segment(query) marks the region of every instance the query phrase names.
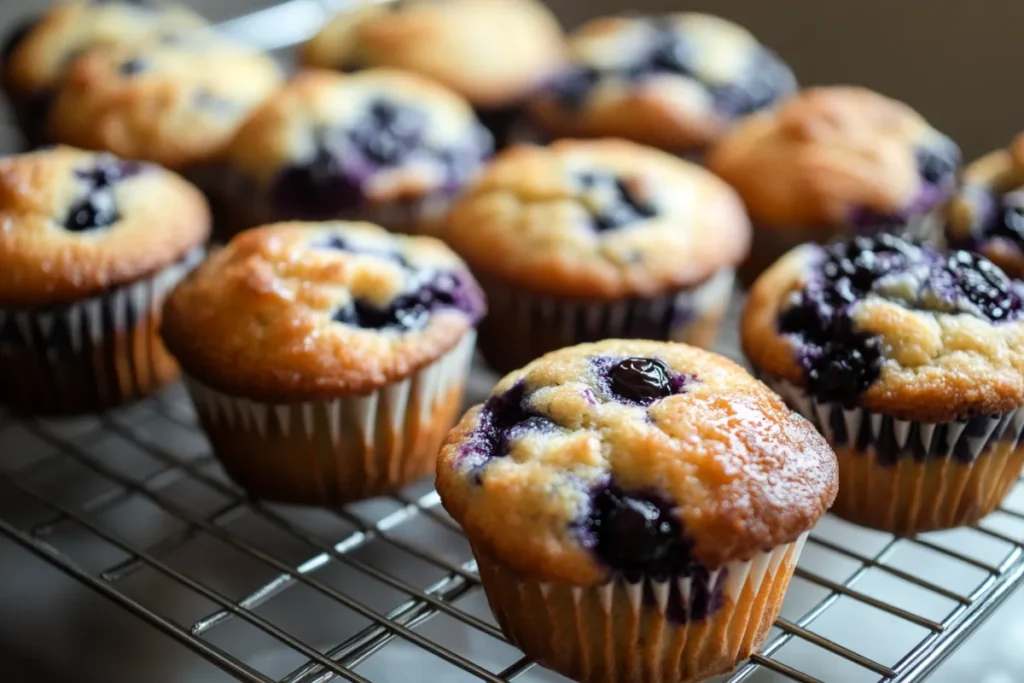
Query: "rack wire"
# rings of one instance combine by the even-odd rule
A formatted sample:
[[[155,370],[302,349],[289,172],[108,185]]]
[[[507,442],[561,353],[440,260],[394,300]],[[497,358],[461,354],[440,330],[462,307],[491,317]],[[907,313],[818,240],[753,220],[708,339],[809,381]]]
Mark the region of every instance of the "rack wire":
[[[249,500],[221,471],[197,429],[195,415],[181,386],[126,409],[72,422],[16,418],[0,409],[0,503],[0,534],[153,627],[238,680],[265,683],[324,683],[328,681],[417,680],[564,681],[537,666],[504,640],[483,599],[470,549],[426,481],[396,496],[333,510],[303,510]],[[787,680],[805,683],[873,680],[905,683],[924,679],[991,614],[1024,578],[1024,487],[1019,484],[1002,508],[972,528],[905,539],[860,529],[827,517],[812,534],[768,643],[727,678],[729,682]],[[224,29],[274,50],[303,40],[323,20],[330,8],[312,0],[294,1],[225,23]],[[233,625],[244,625],[274,656],[261,658],[237,639],[218,637]],[[470,400],[479,400],[495,379],[479,368],[471,383]],[[141,575],[146,585],[168,587],[139,592],[131,583]],[[735,339],[726,339],[721,350],[735,356]],[[288,26],[288,31],[267,31],[266,26]],[[307,618],[330,610],[330,618]],[[248,569],[233,569],[240,558]]]

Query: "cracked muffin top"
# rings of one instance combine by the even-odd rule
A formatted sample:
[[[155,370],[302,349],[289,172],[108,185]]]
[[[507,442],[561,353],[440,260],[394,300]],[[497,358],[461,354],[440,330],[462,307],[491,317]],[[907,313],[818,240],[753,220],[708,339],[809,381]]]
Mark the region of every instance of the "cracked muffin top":
[[[432,238],[396,236],[373,224],[332,221],[320,223],[278,223],[242,232],[209,258],[171,293],[165,305],[162,334],[167,346],[188,373],[217,391],[267,401],[328,400],[342,394],[365,393],[416,372],[453,348],[477,324],[485,310],[483,295],[462,261],[442,243]]]
[[[754,285],[741,321],[743,349],[757,369],[805,389],[819,401],[862,407],[910,421],[943,422],[1006,413],[1024,404],[1024,283],[1012,280],[987,258],[964,251],[940,252],[929,246],[918,246],[890,235],[859,237],[826,247],[806,245],[793,250],[767,271]]]
[[[748,117],[713,147],[708,156],[707,166],[737,189],[756,225],[780,229],[849,226],[872,230],[894,224],[899,225],[936,210],[952,194],[960,164],[959,148],[907,105],[864,88],[844,86],[810,88],[783,102],[777,109]]]
[[[476,546],[530,578],[583,585],[604,584],[616,574],[661,578],[693,575],[698,569],[713,570],[797,539],[817,522],[836,496],[838,474],[834,455],[817,430],[743,369],[719,355],[684,345],[644,341],[611,340],[553,351],[501,380],[486,403],[472,408],[448,436],[438,463],[437,487],[444,506]]]
[[[489,133],[481,126],[468,103],[449,89],[413,74],[390,69],[374,69],[348,75],[322,70],[304,70],[255,111],[237,133],[226,154],[227,161],[262,188],[269,189],[279,213],[302,218],[319,219],[336,215],[338,208],[365,200],[380,202],[420,196],[436,192],[454,193],[476,174],[494,147]]]
[[[740,118],[773,106],[797,88],[791,69],[745,29],[719,17],[696,13],[678,13],[648,17],[605,17],[588,22],[569,36],[569,66],[531,100],[530,112],[536,122],[548,132],[562,136],[616,136],[676,151],[704,148],[728,130]]]
[[[1024,277],[1024,134],[1020,134],[1007,149],[994,151],[969,164],[964,171],[961,186],[947,208],[946,235],[950,246],[978,252],[990,259],[1015,278]]]
[[[0,282],[0,305],[7,307],[33,307],[54,306],[92,296],[152,274],[181,259],[206,242],[212,221],[205,198],[196,188],[177,175],[155,165],[122,160],[110,154],[89,152],[66,147],[54,147],[0,159]]]
[[[722,181],[704,169],[661,151],[620,140],[562,140],[548,147],[516,146],[500,154],[453,208],[444,231],[444,239],[478,271],[531,290],[600,299],[654,295],[700,283],[724,267],[731,267],[746,257],[751,229],[738,196]]]

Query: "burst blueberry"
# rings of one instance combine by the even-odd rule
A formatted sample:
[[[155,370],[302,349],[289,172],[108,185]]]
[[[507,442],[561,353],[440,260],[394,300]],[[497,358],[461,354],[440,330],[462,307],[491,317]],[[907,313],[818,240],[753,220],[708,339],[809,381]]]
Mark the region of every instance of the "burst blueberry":
[[[634,223],[652,218],[658,215],[658,208],[651,200],[639,197],[629,183],[621,177],[607,172],[592,171],[578,174],[577,180],[582,189],[584,206],[591,212],[595,229],[599,232],[626,227]]]
[[[121,219],[113,193],[113,186],[121,180],[139,172],[141,167],[138,163],[107,159],[102,159],[93,166],[75,171],[75,176],[83,186],[81,196],[72,203],[63,223],[66,230],[77,232],[108,227]]]
[[[424,281],[410,291],[397,296],[386,307],[379,307],[365,300],[357,298],[337,311],[333,317],[336,322],[378,331],[389,330],[404,332],[420,330],[428,324],[431,314],[440,309],[457,309],[473,317],[479,316],[481,306],[477,299],[468,289],[457,274],[440,271],[428,271],[423,274]]]
[[[318,132],[314,156],[307,161],[288,166],[279,175],[272,190],[272,202],[282,217],[310,220],[322,220],[336,216],[339,212],[356,207],[363,201],[361,186],[346,170],[338,154],[333,147],[329,132]]]
[[[386,99],[376,99],[369,104],[366,115],[349,131],[349,136],[353,144],[370,160],[382,166],[394,166],[405,160],[409,155],[423,146],[427,119],[426,113],[418,108],[400,104]]]

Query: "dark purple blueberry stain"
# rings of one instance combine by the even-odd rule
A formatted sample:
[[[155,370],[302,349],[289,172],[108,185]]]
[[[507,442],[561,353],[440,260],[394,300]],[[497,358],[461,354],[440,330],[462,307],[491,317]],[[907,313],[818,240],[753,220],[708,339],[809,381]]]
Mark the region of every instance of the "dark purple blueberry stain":
[[[71,205],[64,220],[64,228],[73,232],[78,232],[107,227],[120,220],[120,216],[113,193],[116,183],[139,172],[142,166],[138,163],[106,158],[100,160],[92,167],[76,170],[75,175],[81,184],[81,194]]]
[[[582,172],[576,176],[584,199],[584,205],[590,212],[595,230],[601,232],[622,228],[657,216],[659,212],[657,206],[649,199],[639,197],[627,181],[621,177],[610,173],[599,171]]]
[[[421,330],[428,324],[431,314],[440,309],[453,309],[458,310],[475,319],[479,317],[482,307],[478,293],[470,287],[460,274],[441,271],[419,271],[418,281],[410,291],[398,295],[385,307],[379,307],[362,299],[355,299],[348,305],[338,310],[333,317],[333,321],[371,330],[391,330],[403,332]]]
[[[361,182],[343,165],[341,150],[336,141],[325,131],[317,131],[314,154],[311,159],[285,167],[280,173],[271,191],[273,204],[281,217],[305,220],[322,220],[330,218],[345,210],[359,206],[363,200]]]
[[[972,223],[968,225],[964,235],[950,235],[951,246],[959,248],[977,250],[990,241],[1000,241],[1024,251],[1024,188],[1019,188],[1003,193],[999,193],[990,188],[974,185],[969,185],[963,188],[964,197],[972,207]]]
[[[970,315],[995,323],[1019,319],[1024,309],[1024,285],[1012,281],[996,266],[984,258],[960,251],[944,255],[928,245],[916,245],[895,236],[883,233],[871,237],[860,236],[821,249],[819,261],[807,278],[803,289],[795,293],[790,304],[780,315],[779,326],[781,332],[794,335],[800,342],[799,362],[803,367],[807,389],[820,400],[854,406],[861,394],[880,376],[882,359],[877,337],[855,331],[852,317],[854,306],[869,295],[895,302],[911,310]]]
[[[647,21],[651,36],[647,49],[628,64],[607,68],[580,65],[566,71],[552,82],[550,90],[559,103],[569,109],[578,109],[584,105],[593,89],[602,82],[609,80],[624,80],[631,84],[640,84],[653,77],[667,74],[683,76],[700,82],[708,91],[717,112],[730,119],[742,117],[773,105],[783,97],[796,89],[795,79],[790,69],[774,53],[759,45],[752,49],[748,65],[735,81],[713,83],[702,76],[698,67],[698,56],[691,40],[672,21],[656,18]]]
[[[619,358],[600,356],[591,360],[595,375],[604,387],[611,400],[625,404],[646,407],[663,398],[685,392],[688,383],[698,381],[695,377],[675,373],[660,359],[637,357]]]
[[[489,397],[482,407],[478,424],[462,451],[461,457],[469,459],[478,477],[480,468],[493,458],[505,457],[509,453],[510,442],[514,432],[519,433],[524,429],[534,429],[542,431],[558,429],[556,424],[531,408],[528,401],[525,381],[520,380],[505,392]]]
[[[956,185],[956,180],[960,165],[960,150],[949,138],[943,138],[940,142],[928,147],[918,147],[915,151],[915,161],[921,181],[920,190],[908,205],[893,214],[884,214],[862,207],[855,209],[849,219],[851,225],[859,234],[871,234],[877,232],[887,232],[898,233],[904,230],[911,221],[932,211],[950,196]]]
[[[118,71],[120,75],[128,77],[136,75],[146,70],[146,65],[144,60],[140,58],[131,58],[121,63],[118,68]]]
[[[404,164],[415,158],[431,159],[444,168],[443,191],[454,191],[461,187],[493,151],[493,140],[482,125],[456,147],[440,149],[429,146],[426,136],[430,121],[427,111],[416,106],[406,105],[383,98],[378,98],[370,102],[363,116],[351,128],[321,127],[313,130],[313,153],[310,158],[296,161],[282,169],[272,189],[272,202],[280,218],[295,218],[309,220],[324,220],[360,207],[366,200],[363,187],[378,172]]]
[[[712,585],[709,570],[692,556],[693,542],[684,531],[673,504],[663,496],[653,492],[627,492],[611,481],[592,491],[589,512],[576,528],[581,544],[593,552],[601,563],[633,584],[646,578],[656,581],[670,581],[666,615],[675,622],[700,621],[720,609],[724,601],[724,571]],[[676,578],[687,577],[692,579],[691,595],[681,595]],[[645,582],[644,602],[652,606],[656,604],[652,586]]]
[[[336,322],[372,330],[405,332],[423,329],[427,325],[432,314],[441,309],[458,310],[467,315],[474,324],[480,320],[485,308],[482,294],[475,282],[458,273],[428,269],[415,269],[398,251],[361,246],[338,235],[330,235],[311,242],[312,248],[336,249],[358,254],[367,254],[399,265],[408,274],[409,288],[394,298],[385,308],[357,297],[335,312],[332,319]]]

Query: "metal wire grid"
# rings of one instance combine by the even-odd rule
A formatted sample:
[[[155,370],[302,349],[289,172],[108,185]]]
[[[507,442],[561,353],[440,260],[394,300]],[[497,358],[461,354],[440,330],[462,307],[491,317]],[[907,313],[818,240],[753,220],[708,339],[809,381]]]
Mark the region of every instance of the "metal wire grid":
[[[488,668],[425,634],[420,628],[441,614],[466,628],[499,641],[503,638],[491,619],[463,607],[462,599],[480,590],[468,547],[460,561],[409,539],[397,532],[416,519],[455,533],[458,527],[444,513],[433,490],[393,497],[389,513],[370,518],[356,510],[328,511],[352,531],[340,540],[328,540],[290,519],[280,508],[249,500],[222,477],[208,450],[189,457],[176,452],[139,425],[161,423],[195,431],[195,418],[181,390],[134,408],[101,416],[80,433],[69,436],[59,423],[0,417],[0,440],[8,430],[21,429],[53,448],[53,452],[21,468],[0,470],[0,484],[50,511],[47,517],[24,528],[0,517],[0,531],[14,541],[157,628],[241,680],[254,682],[321,683],[336,679],[361,682],[370,680],[357,670],[373,656],[387,657],[387,646],[398,638],[480,681],[512,681],[529,673],[535,664],[520,655],[501,669]],[[795,579],[825,589],[826,596],[797,619],[778,619],[776,635],[762,651],[734,673],[730,681],[743,681],[765,669],[781,678],[809,683],[820,679],[775,656],[794,638],[847,661],[881,681],[917,681],[935,668],[999,603],[1024,576],[1024,548],[1017,537],[984,525],[971,530],[995,541],[1005,549],[1001,562],[986,561],[931,539],[888,539],[877,553],[865,554],[819,532],[812,534],[809,544],[855,561],[859,567],[844,580],[833,579],[800,563]],[[844,597],[922,629],[926,635],[895,663],[885,663],[812,631],[815,622]],[[367,621],[367,625],[332,648],[317,648],[260,613],[260,607],[284,597],[299,584],[314,590],[323,601],[333,601]],[[275,576],[240,598],[225,594],[193,575],[176,569],[166,559],[204,533],[269,569]],[[283,678],[275,679],[210,640],[215,631],[236,618],[248,623],[307,659]],[[131,597],[120,584],[142,568],[158,573],[213,603],[217,609],[186,626]],[[965,593],[886,562],[904,544],[914,545],[980,571],[984,578]],[[132,542],[103,522],[106,515],[138,496],[184,524],[179,530]],[[947,600],[953,607],[939,620],[892,604],[887,600],[856,588],[872,569]],[[330,563],[340,563],[401,595],[403,599],[386,612],[366,606],[355,593],[344,592],[317,577]],[[34,484],[49,470],[69,462],[83,467],[105,483],[104,491],[73,505]],[[307,548],[308,559],[295,563],[228,529],[234,519],[246,515],[255,516]],[[444,575],[426,586],[413,584],[358,557],[356,551],[372,543],[387,546],[411,562],[428,563]],[[118,560],[96,571],[82,566],[74,555],[49,540],[57,525],[74,525],[78,532],[121,551]],[[86,445],[111,435],[124,440],[151,456],[158,465],[140,477]],[[198,514],[167,490],[185,479],[208,488],[224,499],[214,510]],[[1024,521],[1024,513],[1005,508],[998,514]]]
[[[389,500],[384,514],[356,507],[326,512],[348,532],[330,539],[283,508],[249,500],[223,476],[208,450],[183,455],[172,440],[153,436],[152,424],[198,434],[194,414],[180,388],[133,408],[112,412],[75,426],[41,420],[20,421],[0,411],[0,501],[17,496],[47,511],[44,519],[25,526],[0,515],[0,533],[242,681],[267,683],[325,683],[331,680],[368,681],[363,669],[375,658],[388,658],[389,645],[403,642],[472,679],[495,682],[532,679],[556,680],[505,645],[507,664],[487,666],[424,628],[440,615],[459,630],[482,635],[496,643],[505,642],[486,609],[473,609],[469,598],[481,595],[475,564],[464,541],[454,553],[433,548],[436,533],[455,535],[459,529],[440,507],[436,492],[419,487]],[[817,551],[848,562],[844,575],[832,576],[802,559],[793,581],[818,588],[818,597],[790,618],[780,618],[766,647],[733,673],[729,683],[763,678],[814,682],[842,660],[871,680],[907,682],[924,679],[991,613],[1024,577],[1024,512],[1005,507],[981,524],[963,532],[989,541],[984,558],[967,550],[977,544],[941,537],[899,539],[886,536],[870,547],[847,542],[848,529],[820,529],[810,536],[805,558]],[[845,599],[873,610],[875,621],[883,615],[918,629],[920,636],[897,656],[877,657],[813,629]],[[262,613],[267,606],[284,600],[302,585],[322,602],[340,605],[366,625],[331,647],[315,645]],[[169,558],[202,535],[216,539],[270,572],[271,578],[242,596],[236,586],[228,593],[193,572],[180,570]],[[294,0],[223,24],[224,29],[269,49],[280,49],[305,39],[323,20],[331,3]],[[242,621],[294,652],[302,663],[284,677],[272,677],[246,658],[215,642],[214,635],[232,621]],[[214,605],[215,610],[188,623],[146,603],[124,588],[127,579],[143,570],[160,575]],[[150,529],[135,541],[110,522],[110,514],[141,498],[181,525],[173,531]],[[47,472],[70,464],[82,468],[103,484],[103,491],[74,502],[38,484]],[[328,566],[342,565],[397,595],[386,610],[366,604],[359,590],[343,590],[320,577]],[[233,522],[253,516],[305,548],[302,562],[232,531]],[[117,550],[118,560],[98,569],[52,539],[56,529],[69,525],[90,541]],[[134,446],[155,464],[142,475],[89,446],[115,437]],[[27,433],[52,451],[22,467],[4,439],[15,431]],[[213,509],[197,512],[191,501],[170,493],[181,482],[202,486],[222,499]],[[972,580],[956,587],[922,569],[940,559],[973,571]],[[901,593],[911,589],[943,604],[939,611],[897,607]],[[412,563],[430,567],[441,576],[429,582],[405,579],[393,568]],[[398,554],[391,570],[383,569],[363,552],[369,548]],[[879,574],[892,582],[889,593],[857,588]],[[909,549],[915,553],[910,564],[895,561]],[[433,527],[426,532],[402,533],[413,525]],[[803,646],[801,656],[785,656],[798,645]],[[804,665],[822,660],[814,674]]]

